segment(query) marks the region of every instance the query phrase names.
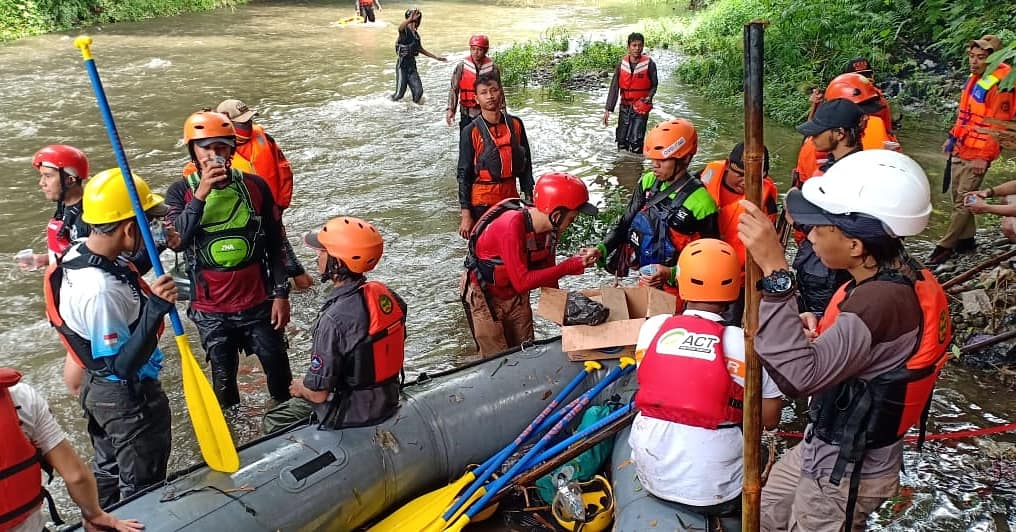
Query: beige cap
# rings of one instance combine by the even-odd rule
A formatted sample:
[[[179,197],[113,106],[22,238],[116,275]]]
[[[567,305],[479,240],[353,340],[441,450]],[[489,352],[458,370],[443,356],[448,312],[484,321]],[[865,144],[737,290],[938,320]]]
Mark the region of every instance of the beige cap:
[[[999,37],[992,34],[987,34],[978,39],[972,40],[968,43],[968,47],[975,46],[984,50],[997,51],[1002,48],[1002,43]]]
[[[250,121],[253,117],[258,116],[256,112],[248,107],[243,101],[236,99],[228,99],[221,102],[216,108],[216,112],[224,114],[233,122],[245,122]]]

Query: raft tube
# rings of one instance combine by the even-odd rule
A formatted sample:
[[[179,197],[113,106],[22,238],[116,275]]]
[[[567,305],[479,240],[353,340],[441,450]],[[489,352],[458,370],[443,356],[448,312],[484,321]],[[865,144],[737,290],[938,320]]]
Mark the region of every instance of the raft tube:
[[[461,476],[468,465],[481,462],[508,444],[584,366],[568,361],[557,338],[432,378],[423,378],[403,388],[398,414],[376,426],[332,431],[305,425],[255,441],[240,450],[241,468],[234,474],[217,473],[202,465],[182,473],[122,503],[115,510],[118,515],[142,519],[148,532],[190,529],[218,532],[268,530],[353,530],[383,516],[406,501]],[[589,388],[610,368],[606,367],[588,378],[573,396]]]

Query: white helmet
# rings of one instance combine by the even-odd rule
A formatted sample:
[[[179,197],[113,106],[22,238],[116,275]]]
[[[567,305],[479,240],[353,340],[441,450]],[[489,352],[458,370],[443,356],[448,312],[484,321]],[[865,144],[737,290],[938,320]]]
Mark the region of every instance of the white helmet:
[[[890,235],[900,237],[917,235],[926,228],[932,210],[930,188],[926,174],[914,160],[898,152],[880,149],[857,152],[838,161],[823,175],[814,177],[805,182],[800,193],[804,199],[827,213],[838,215],[849,214],[862,214],[879,220]],[[822,223],[809,223],[806,219],[810,213],[806,213],[798,220],[794,203],[789,204],[792,216],[802,224],[819,225]]]

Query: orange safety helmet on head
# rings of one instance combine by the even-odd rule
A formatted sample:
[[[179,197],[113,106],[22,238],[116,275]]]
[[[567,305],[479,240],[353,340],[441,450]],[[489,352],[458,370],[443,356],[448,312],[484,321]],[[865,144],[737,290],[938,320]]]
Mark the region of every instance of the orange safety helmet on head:
[[[355,217],[341,216],[329,220],[322,229],[305,235],[305,241],[309,246],[324,251],[330,256],[341,261],[345,268],[356,274],[361,274],[374,269],[383,254],[383,237],[370,222]]]
[[[230,119],[227,115],[221,113],[209,111],[200,111],[190,115],[186,120],[184,126],[184,142],[189,145],[192,141],[211,138],[221,138],[232,139],[235,143],[235,130]]]
[[[36,152],[33,158],[32,165],[37,169],[44,166],[60,170],[83,181],[89,178],[89,165],[86,155],[79,149],[68,145],[58,144],[45,146]]]
[[[719,239],[698,239],[685,246],[678,259],[678,285],[680,296],[684,301],[713,302],[726,302],[738,300],[741,284],[741,268],[737,254],[731,245]]]
[[[839,75],[831,81],[824,94],[824,99],[828,101],[839,99],[846,99],[858,105],[867,114],[872,114],[881,110],[883,106],[880,102],[881,94],[873,82],[862,74],[854,72]]]
[[[474,35],[470,37],[470,38],[468,43],[470,47],[475,46],[487,49],[489,48],[489,40],[487,36],[483,35]]]
[[[541,212],[549,215],[559,208],[576,211],[594,216],[598,213],[598,209],[588,202],[589,198],[588,190],[584,182],[572,174],[561,172],[554,172],[541,175],[537,181],[534,188],[533,198],[536,208]]]
[[[693,156],[697,151],[698,138],[695,126],[687,119],[676,119],[666,122],[660,123],[649,132],[644,143],[644,155],[651,159],[678,159]]]

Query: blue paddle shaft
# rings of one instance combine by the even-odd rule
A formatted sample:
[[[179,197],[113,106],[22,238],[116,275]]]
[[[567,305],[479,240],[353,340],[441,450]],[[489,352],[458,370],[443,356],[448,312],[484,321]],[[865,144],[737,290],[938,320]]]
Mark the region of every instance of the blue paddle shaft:
[[[160,260],[158,250],[150,230],[147,219],[136,188],[133,181],[133,177],[113,118],[103,86],[93,59],[89,58],[84,61],[110,141],[130,197],[139,229],[156,276],[162,276],[165,272]],[[175,335],[180,336],[184,334],[182,322],[175,306],[171,307],[169,315]]]

